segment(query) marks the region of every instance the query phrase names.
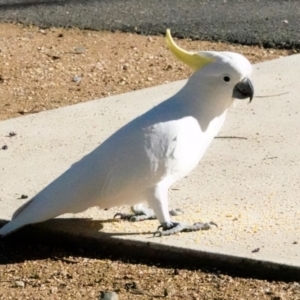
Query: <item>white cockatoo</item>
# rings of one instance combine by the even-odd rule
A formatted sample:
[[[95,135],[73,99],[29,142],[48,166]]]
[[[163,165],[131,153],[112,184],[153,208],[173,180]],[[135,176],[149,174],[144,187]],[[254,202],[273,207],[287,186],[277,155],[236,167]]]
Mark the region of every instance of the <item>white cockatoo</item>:
[[[168,190],[172,184],[184,177],[196,167],[211,142],[223,125],[227,111],[235,99],[252,99],[254,92],[252,84],[249,78],[252,70],[250,62],[243,56],[237,53],[208,51],[194,52],[185,51],[176,45],[172,38],[169,30],[167,30],[166,37],[168,47],[177,58],[189,66],[195,71],[188,80],[185,86],[176,94],[130,122],[116,132],[90,153],[74,164],[66,171],[42,190],[29,201],[20,207],[13,215],[12,220],[0,229],[0,235],[4,236],[26,225],[45,221],[65,213],[78,213],[95,206],[105,209],[117,206],[129,205],[134,206],[138,215],[145,214],[145,216],[137,216],[134,220],[156,217],[160,223],[159,230],[154,233],[158,235],[167,235],[182,231],[188,231],[208,229],[212,223],[198,223],[191,225],[179,222],[172,222],[168,208]],[[143,209],[138,203],[147,202],[150,209]],[[116,214],[122,218],[128,218],[127,214]]]

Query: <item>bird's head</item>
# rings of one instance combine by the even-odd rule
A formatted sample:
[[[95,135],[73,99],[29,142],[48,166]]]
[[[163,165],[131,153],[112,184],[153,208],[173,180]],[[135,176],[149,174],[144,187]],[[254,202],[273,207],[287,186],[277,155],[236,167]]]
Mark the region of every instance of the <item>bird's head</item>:
[[[169,28],[166,33],[166,38],[168,47],[176,57],[190,67],[195,71],[195,77],[202,83],[211,83],[206,85],[206,88],[210,88],[212,92],[218,92],[223,95],[227,95],[232,98],[239,99],[245,99],[249,98],[251,103],[254,95],[254,89],[251,81],[249,78],[252,72],[252,67],[249,61],[244,56],[237,53],[229,52],[204,51],[198,52],[189,52],[179,47],[173,40]]]

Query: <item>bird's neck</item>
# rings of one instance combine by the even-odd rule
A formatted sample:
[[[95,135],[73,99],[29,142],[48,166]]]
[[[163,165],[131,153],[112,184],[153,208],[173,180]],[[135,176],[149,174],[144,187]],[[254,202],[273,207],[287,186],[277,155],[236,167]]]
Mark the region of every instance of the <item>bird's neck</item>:
[[[178,101],[182,101],[182,105],[185,109],[189,110],[187,113],[196,118],[200,124],[201,128],[205,130],[209,125],[212,122],[217,119],[224,119],[228,108],[230,107],[233,101],[232,97],[227,97],[219,93],[216,89],[201,85],[195,80],[191,77],[186,84],[178,93],[175,97]],[[209,94],[209,97],[204,96]]]

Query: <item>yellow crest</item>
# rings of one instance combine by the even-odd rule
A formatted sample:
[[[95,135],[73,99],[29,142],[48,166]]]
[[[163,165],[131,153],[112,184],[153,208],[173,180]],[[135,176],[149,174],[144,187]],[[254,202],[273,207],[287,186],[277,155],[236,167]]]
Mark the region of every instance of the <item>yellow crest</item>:
[[[210,63],[214,62],[213,61],[212,59],[202,56],[198,53],[196,52],[190,52],[185,50],[181,48],[177,45],[176,44],[173,39],[170,32],[170,29],[166,29],[166,39],[167,45],[168,47],[175,56],[181,61],[190,67],[195,71],[199,70]]]

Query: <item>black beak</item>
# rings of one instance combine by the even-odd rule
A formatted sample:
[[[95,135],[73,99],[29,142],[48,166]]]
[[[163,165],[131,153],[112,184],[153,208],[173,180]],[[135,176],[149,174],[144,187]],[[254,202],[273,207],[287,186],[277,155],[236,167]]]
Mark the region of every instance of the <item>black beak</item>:
[[[234,88],[232,97],[238,99],[245,99],[250,98],[250,102],[252,101],[254,94],[254,89],[252,83],[249,78],[245,77],[243,80],[236,84]]]

